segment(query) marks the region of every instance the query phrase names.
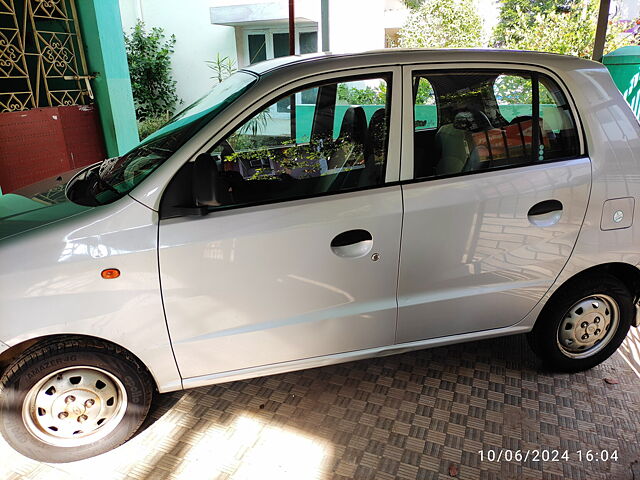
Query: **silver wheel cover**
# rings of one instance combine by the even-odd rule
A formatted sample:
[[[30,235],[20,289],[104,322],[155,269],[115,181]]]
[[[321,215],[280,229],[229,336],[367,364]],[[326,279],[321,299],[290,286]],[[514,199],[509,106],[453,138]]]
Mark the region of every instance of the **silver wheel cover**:
[[[127,394],[122,382],[113,375],[99,368],[87,366],[79,366],[59,370],[37,382],[28,392],[22,405],[22,417],[27,430],[38,439],[48,444],[59,447],[73,447],[92,443],[105,437],[115,429],[124,416],[127,406]]]
[[[577,359],[590,357],[602,350],[611,340],[618,329],[620,316],[617,302],[609,295],[597,294],[581,299],[568,309],[559,325],[557,333],[557,344],[561,352],[568,357]]]

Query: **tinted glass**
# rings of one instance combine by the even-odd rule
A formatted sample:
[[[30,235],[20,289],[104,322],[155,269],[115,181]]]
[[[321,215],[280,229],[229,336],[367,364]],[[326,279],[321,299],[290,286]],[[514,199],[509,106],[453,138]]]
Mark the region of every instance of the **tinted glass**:
[[[266,46],[266,36],[263,34],[252,34],[248,36],[249,62],[251,64],[257,63],[263,61],[267,59]]]
[[[363,80],[326,84],[294,92],[285,98],[296,98],[295,109],[289,110],[288,115],[275,114],[270,106],[255,114],[211,151],[212,159],[217,164],[227,197],[222,206],[234,206],[290,199],[373,186],[383,184],[386,155],[388,110],[388,81],[384,77]],[[301,103],[301,98],[312,99],[314,103]]]
[[[452,175],[572,157],[578,154],[577,132],[565,97],[555,82],[543,75],[535,73],[516,72],[468,71],[467,72],[431,73],[416,76],[414,83],[414,142],[415,146],[414,169],[416,178]],[[426,113],[429,104],[434,111]]]
[[[299,39],[300,53],[303,54],[309,53],[313,53],[317,52],[317,32],[301,32],[299,35]]]
[[[92,169],[86,172],[82,178],[76,178],[72,201],[88,205],[106,204],[128,193],[145,178],[172,155],[205,125],[239,97],[257,81],[257,76],[243,72],[237,72],[214,87],[211,92],[178,114],[167,124],[125,155],[105,160],[99,167],[98,172]]]
[[[435,135],[438,123],[435,94],[431,85],[427,79],[423,77],[416,77],[413,82],[414,96],[414,168],[415,176],[419,177],[430,176],[432,172],[428,170],[422,170],[429,167],[430,163],[425,162],[424,159],[432,155],[435,147]]]
[[[289,33],[273,33],[273,43],[274,57],[276,58],[290,55],[289,42]]]

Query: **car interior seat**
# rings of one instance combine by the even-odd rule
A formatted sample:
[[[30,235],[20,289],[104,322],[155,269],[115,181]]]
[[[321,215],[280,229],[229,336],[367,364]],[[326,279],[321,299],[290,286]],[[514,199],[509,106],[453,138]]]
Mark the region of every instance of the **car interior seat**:
[[[455,115],[453,123],[442,125],[436,134],[436,144],[440,152],[440,158],[436,166],[436,175],[442,175],[453,174],[462,172],[469,163],[469,159],[474,149],[471,133],[476,132],[485,131],[493,128],[486,115],[482,112],[478,110],[466,111],[459,112]]]
[[[383,164],[384,160],[386,133],[386,112],[384,108],[380,108],[374,112],[369,122],[364,149],[365,172],[360,178],[359,183],[362,187],[378,183],[379,177],[382,173],[380,166]]]
[[[328,169],[339,168],[358,161],[363,156],[367,133],[367,122],[365,113],[363,108],[359,106],[355,107],[351,106],[346,111],[343,118],[339,134],[335,142],[338,147],[337,151],[330,158],[328,164]]]

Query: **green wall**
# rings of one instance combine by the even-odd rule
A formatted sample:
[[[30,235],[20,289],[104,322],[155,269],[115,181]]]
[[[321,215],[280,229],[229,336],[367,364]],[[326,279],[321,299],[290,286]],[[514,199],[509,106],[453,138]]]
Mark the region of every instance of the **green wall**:
[[[602,61],[611,74],[613,80],[620,91],[629,104],[636,118],[640,119],[640,46],[624,46],[604,56]]]
[[[82,34],[89,71],[97,74],[96,79],[91,81],[104,135],[107,153],[110,157],[124,154],[139,143],[136,118],[126,54],[118,0],[81,0],[76,2],[80,26]]]
[[[296,105],[296,134],[298,143],[305,143],[309,141],[315,107],[314,105]],[[434,105],[420,105],[416,107],[415,115],[416,125],[416,129],[432,129],[437,127],[437,107]],[[531,115],[531,105],[521,104],[516,104],[512,105],[500,105],[500,111],[507,121],[519,116],[524,115]],[[338,135],[344,115],[350,105],[337,105],[334,120],[334,138]],[[385,107],[382,105],[362,105],[369,123],[374,112],[379,109]],[[549,105],[541,104],[541,117],[544,117],[544,107],[548,107],[553,105]]]

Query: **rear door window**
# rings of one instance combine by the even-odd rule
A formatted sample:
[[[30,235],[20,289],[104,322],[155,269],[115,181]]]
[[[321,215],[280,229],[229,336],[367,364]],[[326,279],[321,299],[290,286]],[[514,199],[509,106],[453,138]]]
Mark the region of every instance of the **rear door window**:
[[[556,83],[547,76],[536,72],[518,72],[477,70],[461,72],[430,72],[416,75],[413,80],[426,81],[431,86],[437,110],[437,128],[428,133],[419,131],[419,108],[425,108],[421,96],[415,92],[414,133],[414,174],[416,178],[438,177],[483,171],[496,168],[513,167],[574,157],[579,153],[577,130],[565,95]],[[419,148],[422,144],[433,148]]]

